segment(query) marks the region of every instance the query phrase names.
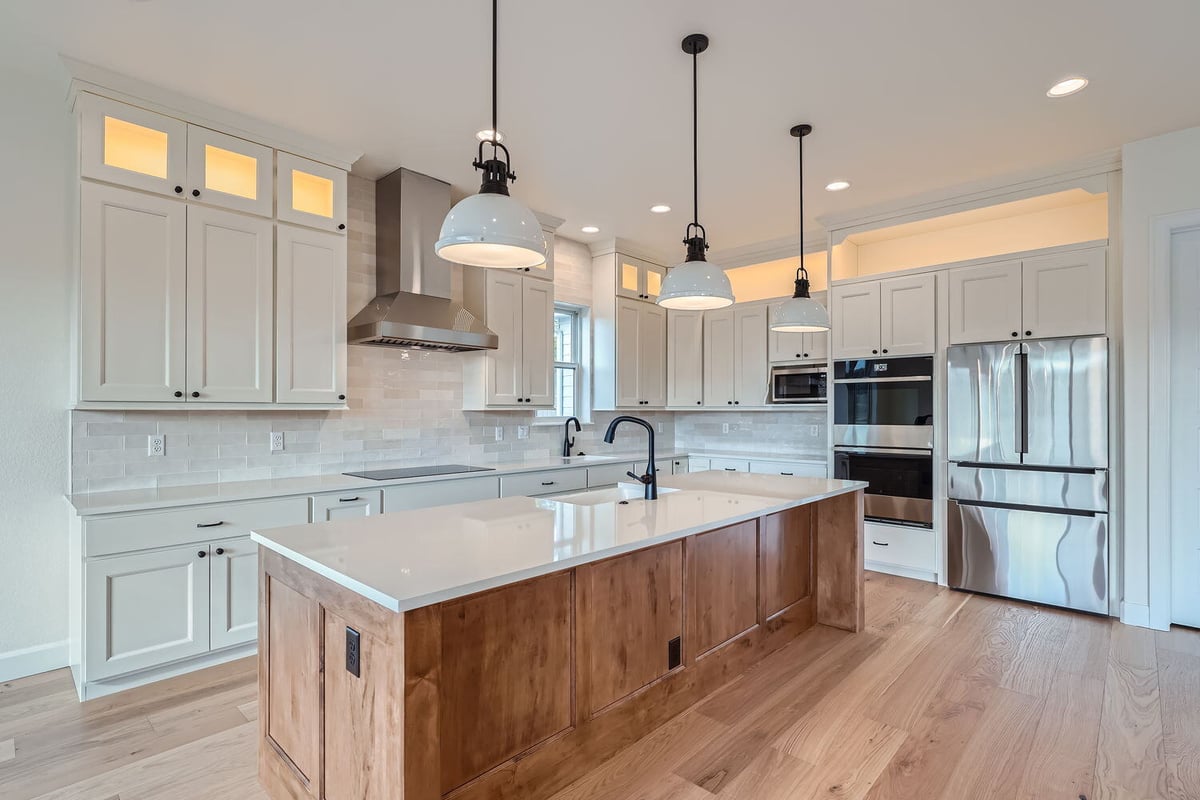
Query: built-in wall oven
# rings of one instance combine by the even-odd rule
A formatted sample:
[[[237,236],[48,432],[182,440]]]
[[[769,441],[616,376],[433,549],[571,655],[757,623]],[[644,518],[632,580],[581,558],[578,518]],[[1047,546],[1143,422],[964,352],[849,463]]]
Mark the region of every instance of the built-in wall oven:
[[[834,446],[878,447],[932,450],[933,443],[933,356],[919,356],[884,359],[861,359],[837,361],[834,366]]]
[[[863,481],[869,484],[864,493],[864,517],[872,521],[926,528],[933,528],[933,462],[931,450],[913,450],[897,448],[858,448],[841,446],[834,448],[835,477],[839,479]]]
[[[827,368],[823,365],[794,365],[773,367],[771,371],[770,398],[771,404],[790,404],[823,403],[827,402]]]

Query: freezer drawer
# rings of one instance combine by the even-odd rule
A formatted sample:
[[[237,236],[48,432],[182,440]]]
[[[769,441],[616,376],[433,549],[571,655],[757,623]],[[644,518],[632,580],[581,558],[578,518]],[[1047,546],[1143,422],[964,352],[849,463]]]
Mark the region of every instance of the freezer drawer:
[[[951,500],[948,511],[948,583],[952,587],[1102,614],[1108,613],[1107,514],[1084,515],[1036,511],[961,503]]]
[[[950,463],[948,492],[950,499],[1057,509],[1108,512],[1108,474],[1106,470],[1070,471],[1059,471],[967,465]]]

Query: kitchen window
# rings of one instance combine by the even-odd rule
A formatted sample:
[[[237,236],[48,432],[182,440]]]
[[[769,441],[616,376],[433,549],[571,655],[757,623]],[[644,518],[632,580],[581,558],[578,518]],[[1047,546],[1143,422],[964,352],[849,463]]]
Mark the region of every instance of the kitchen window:
[[[553,321],[553,386],[555,401],[555,408],[536,411],[540,422],[565,419],[572,416],[583,417],[581,404],[582,390],[585,378],[584,374],[582,329],[583,315],[580,307],[556,303]]]

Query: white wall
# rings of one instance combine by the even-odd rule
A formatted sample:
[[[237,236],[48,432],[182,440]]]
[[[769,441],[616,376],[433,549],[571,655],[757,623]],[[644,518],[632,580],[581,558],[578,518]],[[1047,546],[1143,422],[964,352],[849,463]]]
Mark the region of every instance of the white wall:
[[[1165,479],[1154,479],[1150,430],[1152,405],[1156,400],[1149,381],[1151,360],[1170,332],[1169,307],[1150,309],[1154,287],[1169,281],[1168,262],[1155,260],[1153,234],[1156,218],[1200,208],[1200,127],[1126,144],[1122,152],[1123,188],[1122,234],[1123,238],[1124,387],[1125,508],[1123,621],[1162,628],[1169,622],[1169,544],[1166,526],[1154,520],[1169,498]]]
[[[0,680],[65,664],[67,627],[67,544],[68,508],[62,496],[67,486],[69,355],[71,238],[67,227],[73,134],[65,99],[67,79],[53,52],[19,40],[0,26],[0,105],[4,110],[0,133],[0,371],[0,593]]]

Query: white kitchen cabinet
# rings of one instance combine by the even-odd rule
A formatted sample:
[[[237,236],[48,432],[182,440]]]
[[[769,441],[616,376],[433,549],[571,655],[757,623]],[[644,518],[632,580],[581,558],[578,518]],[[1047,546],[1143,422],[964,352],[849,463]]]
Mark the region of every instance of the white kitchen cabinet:
[[[760,406],[765,405],[768,391],[767,307],[761,304],[733,305],[724,309],[705,312],[704,333],[704,404],[709,407]]]
[[[165,195],[182,196],[187,182],[187,144],[188,126],[186,122],[85,92],[77,96],[76,107],[79,114],[80,170],[84,177]]]
[[[193,205],[187,210],[187,399],[192,402],[270,402],[273,396],[274,292],[273,226],[270,220]]]
[[[441,480],[385,487],[383,491],[383,513],[390,513],[405,510],[471,502],[499,497],[499,477],[472,477],[449,480]]]
[[[701,472],[711,469],[711,460],[707,458],[689,456],[687,460],[687,472]]]
[[[749,471],[754,474],[761,474],[787,476],[827,478],[827,465],[809,462],[770,461],[752,460],[749,463]]]
[[[832,353],[835,359],[846,359],[878,356],[881,348],[881,327],[880,283],[875,281],[836,286],[830,290],[831,342]]]
[[[823,362],[827,360],[829,349],[829,331],[811,332],[790,332],[768,331],[768,356],[771,363],[806,361],[818,361]],[[775,316],[783,301],[769,305],[769,322],[773,322]],[[812,298],[823,305],[827,304],[827,294],[823,292],[813,293]]]
[[[337,233],[345,233],[347,217],[347,174],[344,170],[284,152],[278,151],[276,173],[278,203],[276,212],[278,220]]]
[[[464,358],[464,408],[474,410],[510,407],[553,407],[553,321],[554,307],[553,284],[518,271],[468,268],[464,270],[464,304],[479,316],[498,337],[498,349],[468,354]]]
[[[175,200],[99,184],[81,184],[80,395],[84,401],[183,401],[186,381],[186,298],[187,292],[186,205]]]
[[[716,471],[739,472],[749,472],[750,466],[749,460],[741,459],[713,457],[709,461],[709,469]]]
[[[929,529],[890,525],[868,521],[864,525],[864,561],[867,569],[935,582],[937,578],[936,548],[934,533]]]
[[[617,253],[617,280],[615,290],[618,297],[655,302],[661,291],[661,285],[666,273],[665,267],[640,259]]]
[[[666,403],[666,338],[667,312],[657,305],[621,297],[616,300],[616,407],[663,407]]]
[[[276,238],[276,401],[282,403],[310,403],[335,404],[346,400],[346,327],[347,257],[345,239],[338,235],[278,224]]]
[[[357,490],[334,494],[316,495],[311,497],[311,522],[327,522],[374,516],[380,514],[383,506],[382,490]]]
[[[703,405],[704,345],[704,311],[668,310],[667,315],[666,377],[667,389],[666,406],[671,407],[695,407]]]
[[[87,680],[97,680],[200,654],[210,650],[208,550],[206,546],[185,545],[168,549],[89,560],[84,567],[84,624],[87,632],[83,655],[86,659]]]
[[[1101,334],[1106,332],[1106,254],[1103,248],[1092,249],[1025,259],[1022,263],[1022,333],[1024,337],[1041,338]]]
[[[586,489],[589,484],[589,469],[585,468],[550,470],[513,474],[500,477],[500,497],[525,496],[531,497]]]
[[[949,293],[949,344],[958,344],[1006,340],[1020,337],[1022,320],[1022,293],[1021,262],[1014,260],[950,269],[947,274]]]
[[[273,213],[273,183],[274,151],[269,147],[195,125],[189,125],[187,135],[187,178],[185,188],[186,196],[199,202],[223,207],[232,210],[268,217]]]
[[[209,547],[210,619],[209,646],[214,650],[255,641],[257,636],[258,600],[258,547],[247,537],[215,542]]]
[[[722,407],[733,406],[736,389],[735,344],[736,327],[734,307],[704,312],[704,367],[703,371],[704,403],[705,407]]]
[[[931,273],[880,280],[880,350],[883,355],[926,355],[935,353],[936,317],[935,275]]]

